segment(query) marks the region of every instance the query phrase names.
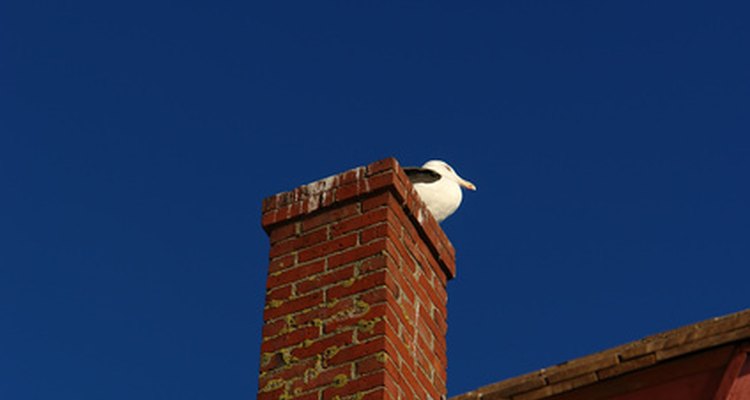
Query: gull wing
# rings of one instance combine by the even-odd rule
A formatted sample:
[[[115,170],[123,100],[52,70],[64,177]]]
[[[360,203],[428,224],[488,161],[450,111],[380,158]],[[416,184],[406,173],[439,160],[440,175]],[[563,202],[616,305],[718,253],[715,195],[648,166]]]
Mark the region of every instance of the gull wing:
[[[410,180],[412,184],[421,183],[432,183],[437,181],[441,178],[440,174],[432,170],[424,168],[414,167],[405,167],[403,169]]]

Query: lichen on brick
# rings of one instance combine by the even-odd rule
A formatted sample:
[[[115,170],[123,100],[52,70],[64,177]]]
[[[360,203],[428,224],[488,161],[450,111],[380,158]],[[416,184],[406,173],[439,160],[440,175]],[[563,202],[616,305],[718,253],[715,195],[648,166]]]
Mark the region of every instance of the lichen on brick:
[[[297,362],[299,359],[291,354],[291,350],[287,348],[288,349],[283,349],[279,352],[284,363],[284,364],[289,365]]]
[[[376,325],[381,319],[380,317],[378,317],[368,320],[359,320],[357,326],[357,327],[360,331],[368,333],[372,331]]]
[[[340,351],[339,347],[334,345],[329,347],[324,350],[324,355],[326,359],[329,359],[333,357]]]
[[[351,287],[357,279],[357,276],[354,276],[344,281],[343,282],[342,286],[347,287]]]
[[[333,386],[339,388],[343,387],[348,382],[348,378],[347,375],[343,374],[339,374],[334,377],[333,382]]]
[[[310,380],[315,379],[319,375],[319,371],[318,368],[308,368],[305,372],[303,378],[304,383],[308,384]]]
[[[338,395],[334,396],[331,400],[360,400],[364,398],[365,394],[361,392],[358,392],[352,395],[342,397]]]
[[[284,301],[280,300],[274,299],[267,302],[267,308],[276,308],[282,305]]]
[[[402,309],[404,319],[408,322],[411,323],[412,321],[408,314],[408,310],[406,308],[403,304],[400,304],[400,308]]]
[[[287,326],[283,326],[285,327],[281,328],[277,334],[277,335],[281,335],[286,334],[292,331],[294,329],[291,329]],[[264,338],[264,340],[269,340],[272,338]]]
[[[370,305],[366,302],[362,300],[358,300],[355,302],[355,306],[360,314],[364,314],[368,312],[370,309]]]
[[[280,378],[276,378],[268,381],[265,386],[260,390],[263,392],[267,392],[275,390],[281,388],[284,384],[284,380]]]

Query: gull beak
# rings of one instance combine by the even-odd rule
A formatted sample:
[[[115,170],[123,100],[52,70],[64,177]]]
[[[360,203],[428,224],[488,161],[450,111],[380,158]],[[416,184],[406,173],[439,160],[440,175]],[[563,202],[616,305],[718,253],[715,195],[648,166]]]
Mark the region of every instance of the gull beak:
[[[474,191],[476,190],[476,186],[472,183],[461,178],[459,178],[459,184],[467,189]]]

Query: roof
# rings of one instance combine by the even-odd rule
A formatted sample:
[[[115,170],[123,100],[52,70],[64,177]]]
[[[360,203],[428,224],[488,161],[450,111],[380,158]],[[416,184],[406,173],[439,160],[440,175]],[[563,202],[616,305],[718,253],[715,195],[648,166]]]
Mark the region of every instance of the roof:
[[[548,398],[614,379],[638,371],[650,368],[691,355],[732,343],[750,339],[750,308],[736,313],[708,320],[651,336],[620,346],[523,375],[508,379],[454,397],[450,400],[488,400],[515,399],[531,400]]]

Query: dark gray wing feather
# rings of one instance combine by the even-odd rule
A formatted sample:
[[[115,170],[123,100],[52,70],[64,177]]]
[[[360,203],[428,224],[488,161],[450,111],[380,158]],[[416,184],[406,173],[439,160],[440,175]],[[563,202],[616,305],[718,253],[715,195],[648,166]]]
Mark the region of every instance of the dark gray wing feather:
[[[430,183],[438,181],[441,177],[440,174],[432,170],[423,168],[415,167],[405,167],[404,170],[408,177],[412,183]]]

